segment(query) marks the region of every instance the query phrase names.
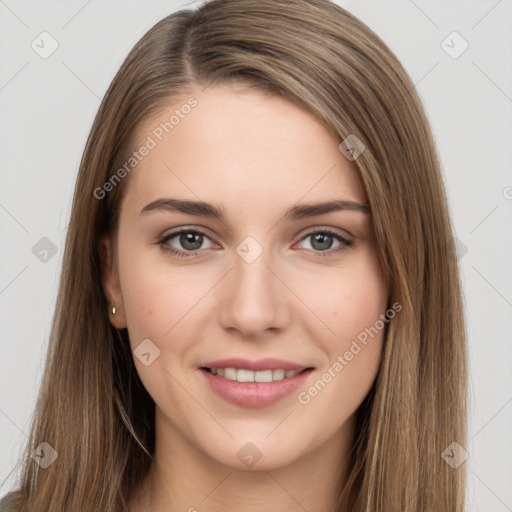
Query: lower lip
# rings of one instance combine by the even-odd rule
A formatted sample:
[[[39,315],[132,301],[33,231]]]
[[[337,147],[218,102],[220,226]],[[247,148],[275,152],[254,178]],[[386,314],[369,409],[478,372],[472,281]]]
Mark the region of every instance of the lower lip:
[[[200,371],[204,376],[213,391],[226,400],[236,405],[248,407],[260,407],[270,405],[278,401],[288,395],[301,386],[314,369],[308,369],[292,377],[276,381],[265,383],[252,382],[246,383],[235,381],[210,373],[208,370],[200,369]]]

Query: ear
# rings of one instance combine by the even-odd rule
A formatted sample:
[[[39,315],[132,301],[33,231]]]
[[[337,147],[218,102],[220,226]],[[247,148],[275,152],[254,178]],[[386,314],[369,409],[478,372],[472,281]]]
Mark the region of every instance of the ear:
[[[118,329],[126,328],[126,320],[118,274],[115,268],[114,254],[112,241],[110,237],[101,237],[98,248],[101,262],[102,284],[105,296],[109,305],[109,309],[108,313],[111,324]],[[113,306],[116,310],[115,315],[113,312]]]

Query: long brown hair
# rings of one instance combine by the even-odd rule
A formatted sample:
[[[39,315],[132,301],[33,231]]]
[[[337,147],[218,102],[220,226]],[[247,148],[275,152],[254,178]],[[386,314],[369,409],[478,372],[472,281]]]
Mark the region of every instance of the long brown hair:
[[[374,512],[405,511],[463,511],[465,491],[465,467],[452,468],[440,455],[453,442],[466,445],[466,339],[457,259],[439,163],[431,131],[420,100],[404,68],[382,40],[355,16],[328,0],[210,0],[195,10],[182,10],[160,20],[132,49],[109,87],[96,116],[83,155],[76,184],[47,359],[18,489],[9,496],[16,511],[126,511],[131,492],[148,471],[154,450],[154,404],[137,375],[125,329],[118,331],[108,322],[109,302],[102,291],[99,238],[116,232],[121,198],[130,176],[120,181],[100,200],[93,194],[121,168],[134,148],[134,133],[140,122],[196,84],[204,86],[235,81],[276,94],[309,110],[342,141],[353,133],[367,149],[355,160],[373,215],[379,257],[390,291],[390,303],[398,302],[404,307],[387,331],[381,365],[370,393],[358,410],[349,479],[340,491],[339,510]],[[44,441],[59,453],[55,463],[44,469],[29,456]]]

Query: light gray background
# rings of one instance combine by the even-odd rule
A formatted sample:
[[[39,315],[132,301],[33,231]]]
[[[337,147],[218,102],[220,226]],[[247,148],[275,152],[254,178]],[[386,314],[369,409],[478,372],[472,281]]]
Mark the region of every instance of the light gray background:
[[[42,362],[47,346],[74,183],[84,143],[102,96],[130,48],[159,18],[185,6],[197,6],[199,2],[155,1],[36,1],[0,0],[0,216],[1,238],[0,293],[0,484],[0,497],[13,486],[12,468],[24,443],[42,372]],[[471,366],[471,403],[470,438],[467,450],[469,511],[495,512],[512,511],[512,253],[512,175],[511,171],[512,67],[512,0],[451,1],[403,0],[390,1],[350,0],[338,2],[373,28],[401,59],[417,87],[433,127],[444,170],[451,211],[460,245],[469,334]],[[43,60],[30,46],[43,30],[49,32],[60,46],[49,58]],[[454,60],[440,44],[455,30],[469,43],[469,48]],[[48,237],[58,249],[45,263],[34,255],[31,248],[43,237]],[[453,52],[461,48],[460,41],[448,39]]]

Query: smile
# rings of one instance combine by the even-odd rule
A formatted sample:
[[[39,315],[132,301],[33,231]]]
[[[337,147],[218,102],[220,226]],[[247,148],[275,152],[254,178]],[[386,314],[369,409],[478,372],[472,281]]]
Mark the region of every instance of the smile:
[[[314,370],[311,366],[300,365],[281,360],[267,358],[259,361],[254,361],[242,359],[227,359],[204,364],[197,368],[211,390],[222,399],[238,406],[249,407],[264,407],[275,403],[289,395],[299,388]]]

